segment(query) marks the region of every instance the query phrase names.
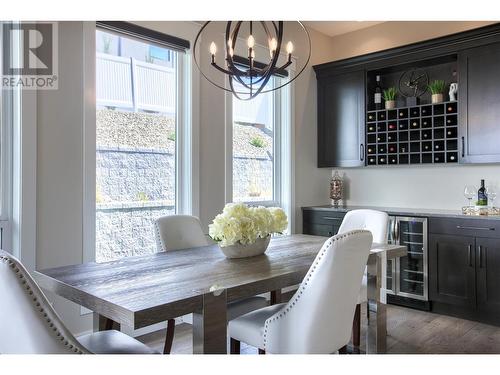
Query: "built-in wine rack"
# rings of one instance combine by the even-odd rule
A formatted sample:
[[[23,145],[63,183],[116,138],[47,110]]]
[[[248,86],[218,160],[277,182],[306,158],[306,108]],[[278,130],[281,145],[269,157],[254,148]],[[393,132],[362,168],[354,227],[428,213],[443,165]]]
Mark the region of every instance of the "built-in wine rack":
[[[436,104],[429,104],[385,110],[368,111],[366,115],[366,165],[393,165],[457,163],[459,146],[458,141],[458,105],[456,101]]]

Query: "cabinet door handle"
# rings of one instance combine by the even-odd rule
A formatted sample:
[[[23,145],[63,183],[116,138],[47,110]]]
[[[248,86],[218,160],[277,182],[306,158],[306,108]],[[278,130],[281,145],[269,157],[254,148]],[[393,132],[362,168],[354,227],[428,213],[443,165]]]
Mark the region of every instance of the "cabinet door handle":
[[[483,250],[481,244],[479,247],[478,245],[479,257],[479,268],[482,268],[482,262],[483,264],[482,260],[483,256],[482,254]]]
[[[463,135],[461,138],[461,139],[462,148],[461,146],[462,152],[461,150],[462,159],[465,155],[465,141]]]
[[[338,221],[343,219],[335,217],[324,216],[323,219],[326,220],[334,220]]]
[[[472,267],[472,246],[470,243],[468,246],[468,263],[469,267]]]
[[[456,227],[457,229],[472,230],[486,230],[493,231],[496,229],[493,227],[481,227],[465,226],[457,225]]]
[[[363,161],[364,161],[364,144],[360,144],[360,160]]]

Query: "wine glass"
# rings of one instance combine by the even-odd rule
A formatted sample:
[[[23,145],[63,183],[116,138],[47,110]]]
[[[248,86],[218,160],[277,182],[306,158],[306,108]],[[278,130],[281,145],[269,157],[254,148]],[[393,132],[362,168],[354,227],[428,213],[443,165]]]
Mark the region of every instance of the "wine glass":
[[[467,200],[468,198],[468,206],[470,207],[472,206],[471,202],[472,198],[474,198],[477,193],[477,188],[473,185],[466,185],[464,189],[464,195]]]
[[[489,187],[486,187],[486,192],[488,199],[491,203],[491,207],[494,208],[494,200],[495,200],[497,196],[497,189],[491,186],[487,186]]]

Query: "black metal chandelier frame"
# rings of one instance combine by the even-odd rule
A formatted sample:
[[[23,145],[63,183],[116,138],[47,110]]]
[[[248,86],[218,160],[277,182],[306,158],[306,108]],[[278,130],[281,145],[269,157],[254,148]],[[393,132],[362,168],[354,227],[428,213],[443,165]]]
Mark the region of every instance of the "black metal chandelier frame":
[[[201,28],[195,39],[193,56],[195,63],[203,77],[215,86],[227,92],[232,92],[239,100],[250,100],[260,94],[277,90],[293,82],[304,70],[310,60],[311,52],[311,43],[309,33],[303,24],[299,21],[297,21],[307,38],[308,46],[308,56],[306,61],[298,73],[280,85],[269,89],[265,88],[271,77],[288,68],[292,63],[292,53],[288,53],[287,61],[281,66],[277,67],[278,61],[282,47],[284,23],[283,21],[270,21],[272,32],[265,21],[257,21],[262,27],[269,41],[276,40],[274,51],[270,45],[271,58],[268,64],[256,64],[253,45],[248,47],[248,64],[243,65],[235,60],[233,55],[240,30],[244,21],[240,21],[234,22],[234,28],[232,20],[227,22],[225,32],[225,67],[219,66],[215,61],[215,51],[212,52],[211,61],[211,66],[222,73],[228,76],[229,88],[223,86],[215,82],[206,75],[201,68],[196,57],[196,48],[199,43],[202,33],[212,21],[207,21]],[[235,89],[235,81],[248,91],[239,91]],[[250,36],[252,36],[253,30],[253,21],[249,21]]]

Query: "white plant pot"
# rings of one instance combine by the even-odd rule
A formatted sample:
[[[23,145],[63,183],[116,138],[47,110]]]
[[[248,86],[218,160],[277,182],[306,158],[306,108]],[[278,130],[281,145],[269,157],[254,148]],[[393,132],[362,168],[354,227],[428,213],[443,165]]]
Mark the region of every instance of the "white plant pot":
[[[396,104],[395,100],[387,100],[389,101],[385,101],[385,109],[394,109],[395,107],[395,102]]]
[[[222,251],[227,258],[244,258],[251,257],[259,255],[264,254],[269,244],[271,236],[264,238],[259,238],[252,244],[243,245],[239,243],[229,246],[224,247],[220,247]]]
[[[439,103],[443,102],[443,94],[432,94],[431,99],[431,100],[433,104],[435,103]]]

